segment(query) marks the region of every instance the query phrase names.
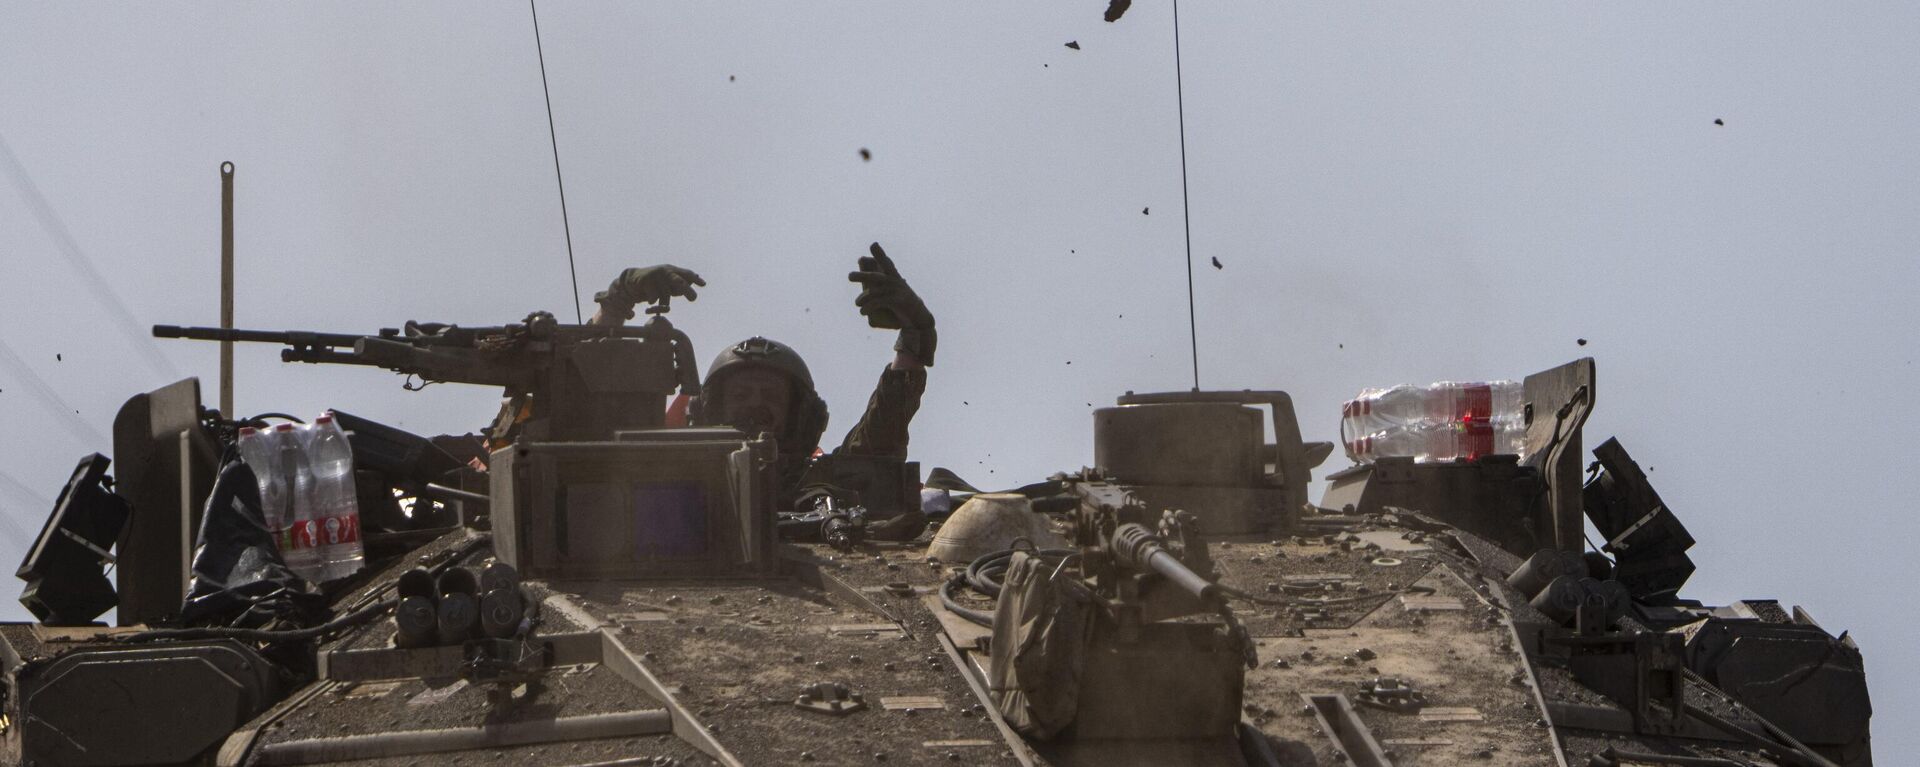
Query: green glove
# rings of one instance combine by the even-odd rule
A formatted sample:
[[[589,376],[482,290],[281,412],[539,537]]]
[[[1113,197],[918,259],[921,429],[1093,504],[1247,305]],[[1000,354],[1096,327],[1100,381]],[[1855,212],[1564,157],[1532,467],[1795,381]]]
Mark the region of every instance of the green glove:
[[[849,280],[863,286],[855,302],[871,327],[901,330],[895,349],[912,354],[923,365],[932,366],[937,339],[934,319],[922,300],[900,275],[893,262],[877,242],[870,246],[870,256],[858,259],[859,270],[849,274]]]
[[[640,303],[663,304],[675,296],[681,296],[690,301],[698,298],[693,286],[706,286],[706,282],[693,271],[672,265],[626,268],[610,285],[607,290],[596,294],[595,300],[602,308],[604,314],[626,320],[634,317],[633,306]]]

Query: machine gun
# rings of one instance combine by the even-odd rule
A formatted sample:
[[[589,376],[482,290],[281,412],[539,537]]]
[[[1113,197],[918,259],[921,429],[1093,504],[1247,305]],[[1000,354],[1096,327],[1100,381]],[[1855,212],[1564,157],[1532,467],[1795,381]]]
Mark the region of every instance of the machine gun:
[[[1081,549],[1081,570],[1097,594],[1101,596],[1115,622],[1124,627],[1200,613],[1219,613],[1230,615],[1204,540],[1200,538],[1196,519],[1186,511],[1167,510],[1150,529],[1150,517],[1143,505],[1118,506],[1082,506],[1076,519],[1076,542]]]
[[[661,427],[664,423],[664,398],[678,388],[684,395],[698,392],[698,368],[689,338],[657,313],[640,327],[610,327],[561,324],[548,312],[535,312],[519,323],[482,327],[408,321],[402,328],[386,328],[371,336],[303,331],[271,331],[156,325],[154,337],[283,344],[282,361],[382,367],[420,380],[405,387],[415,390],[431,383],[448,382],[503,386],[513,399],[493,429],[493,441],[500,445],[517,438],[557,441],[610,440],[617,431]]]
[[[1145,506],[1130,504],[1082,504],[1075,513],[1074,549],[1039,552],[1017,549],[1012,554],[993,615],[989,685],[1001,713],[1013,727],[1033,738],[1050,738],[1071,726],[1075,740],[1200,739],[1232,736],[1238,724],[1246,669],[1256,663],[1251,638],[1227,605],[1231,590],[1219,582],[1192,514],[1166,510],[1155,520]],[[1192,619],[1202,615],[1217,616],[1217,620]]]

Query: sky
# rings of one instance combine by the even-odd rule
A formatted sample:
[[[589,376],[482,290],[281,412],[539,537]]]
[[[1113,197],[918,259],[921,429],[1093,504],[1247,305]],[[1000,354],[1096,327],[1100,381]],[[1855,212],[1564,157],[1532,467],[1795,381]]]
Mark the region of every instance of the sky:
[[[527,4],[0,4],[0,387],[0,559],[16,562],[78,459],[110,448],[111,417],[126,397],[193,374],[215,400],[217,345],[147,337],[151,324],[218,324],[219,164],[235,162],[239,326],[366,333],[411,319],[499,325],[540,309],[574,315],[566,229],[585,301],[624,267],[668,262],[696,270],[711,284],[670,314],[705,359],[745,336],[768,335],[802,351],[833,413],[829,440],[845,433],[890,355],[891,334],[865,328],[844,275],[879,240],[938,317],[942,345],[913,434],[913,457],[986,486],[1011,486],[1092,463],[1091,411],[1124,392],[1190,388],[1185,208],[1189,213],[1200,386],[1289,390],[1308,440],[1337,440],[1339,403],[1367,386],[1515,378],[1591,355],[1598,378],[1587,445],[1618,436],[1695,537],[1698,571],[1682,594],[1714,603],[1762,597],[1805,606],[1830,631],[1850,630],[1865,652],[1882,757],[1919,750],[1920,659],[1904,604],[1919,568],[1906,544],[1920,534],[1909,478],[1920,459],[1920,409],[1906,406],[1920,354],[1920,141],[1920,8],[1910,4],[1190,3],[1182,10],[1179,84],[1170,5],[1143,0],[1112,24],[1098,0],[1051,3],[542,3],[538,13],[553,114],[551,137]],[[425,433],[473,431],[493,416],[497,391],[448,384],[408,393],[383,370],[281,364],[270,345],[237,351],[236,410],[312,414],[330,406]],[[1187,175],[1183,194],[1178,98],[1184,100]]]

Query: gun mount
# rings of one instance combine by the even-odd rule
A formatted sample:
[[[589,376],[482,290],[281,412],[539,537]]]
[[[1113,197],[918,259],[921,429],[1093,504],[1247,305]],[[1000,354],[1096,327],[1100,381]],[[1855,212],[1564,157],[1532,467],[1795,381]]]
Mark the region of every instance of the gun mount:
[[[620,431],[664,426],[664,399],[674,392],[697,394],[700,376],[690,340],[659,313],[636,328],[559,324],[549,312],[535,312],[519,323],[481,327],[408,321],[402,328],[385,328],[370,336],[302,331],[268,331],[156,325],[154,337],[283,344],[283,362],[375,366],[420,380],[409,389],[442,382],[503,386],[513,401],[492,428],[495,446],[518,439],[564,441],[607,440]]]

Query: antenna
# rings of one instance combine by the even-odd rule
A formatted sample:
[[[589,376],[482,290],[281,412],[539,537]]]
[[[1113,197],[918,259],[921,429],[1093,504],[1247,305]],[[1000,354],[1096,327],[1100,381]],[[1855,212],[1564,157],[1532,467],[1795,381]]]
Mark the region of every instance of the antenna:
[[[131,342],[153,371],[174,379],[182,377],[180,371],[158,349],[147,334],[147,329],[137,321],[126,303],[111,287],[112,283],[80,248],[77,241],[28,174],[27,169],[9,145],[4,135],[0,135],[0,171],[4,171],[46,233],[51,238],[66,261],[82,278],[82,284],[91,289],[107,311],[108,317]]]
[[[535,0],[529,0],[536,40],[536,49],[539,60],[545,102],[557,183],[563,217],[563,230],[565,234],[570,275],[576,312],[576,323],[583,324],[577,275],[570,233],[570,224],[567,212],[561,168],[557,148],[557,138],[554,125],[550,94],[544,62],[544,54],[539,31]]]
[[[1174,41],[1176,58],[1176,90],[1179,126],[1181,166],[1183,225],[1185,232],[1186,270],[1189,306],[1190,347],[1192,356],[1193,390],[1198,391],[1200,387],[1197,348],[1197,328],[1195,320],[1195,308],[1190,213],[1188,201],[1187,163],[1184,121],[1184,105],[1178,22],[1178,1],[1172,0]]]
[[[230,331],[234,326],[234,221],[233,214],[235,165],[229,160],[220,164],[222,195],[222,213],[221,236],[222,240],[220,313],[221,327]],[[225,418],[238,418],[234,408],[234,373],[233,342],[223,341],[220,348],[220,366],[219,397],[220,411]]]

